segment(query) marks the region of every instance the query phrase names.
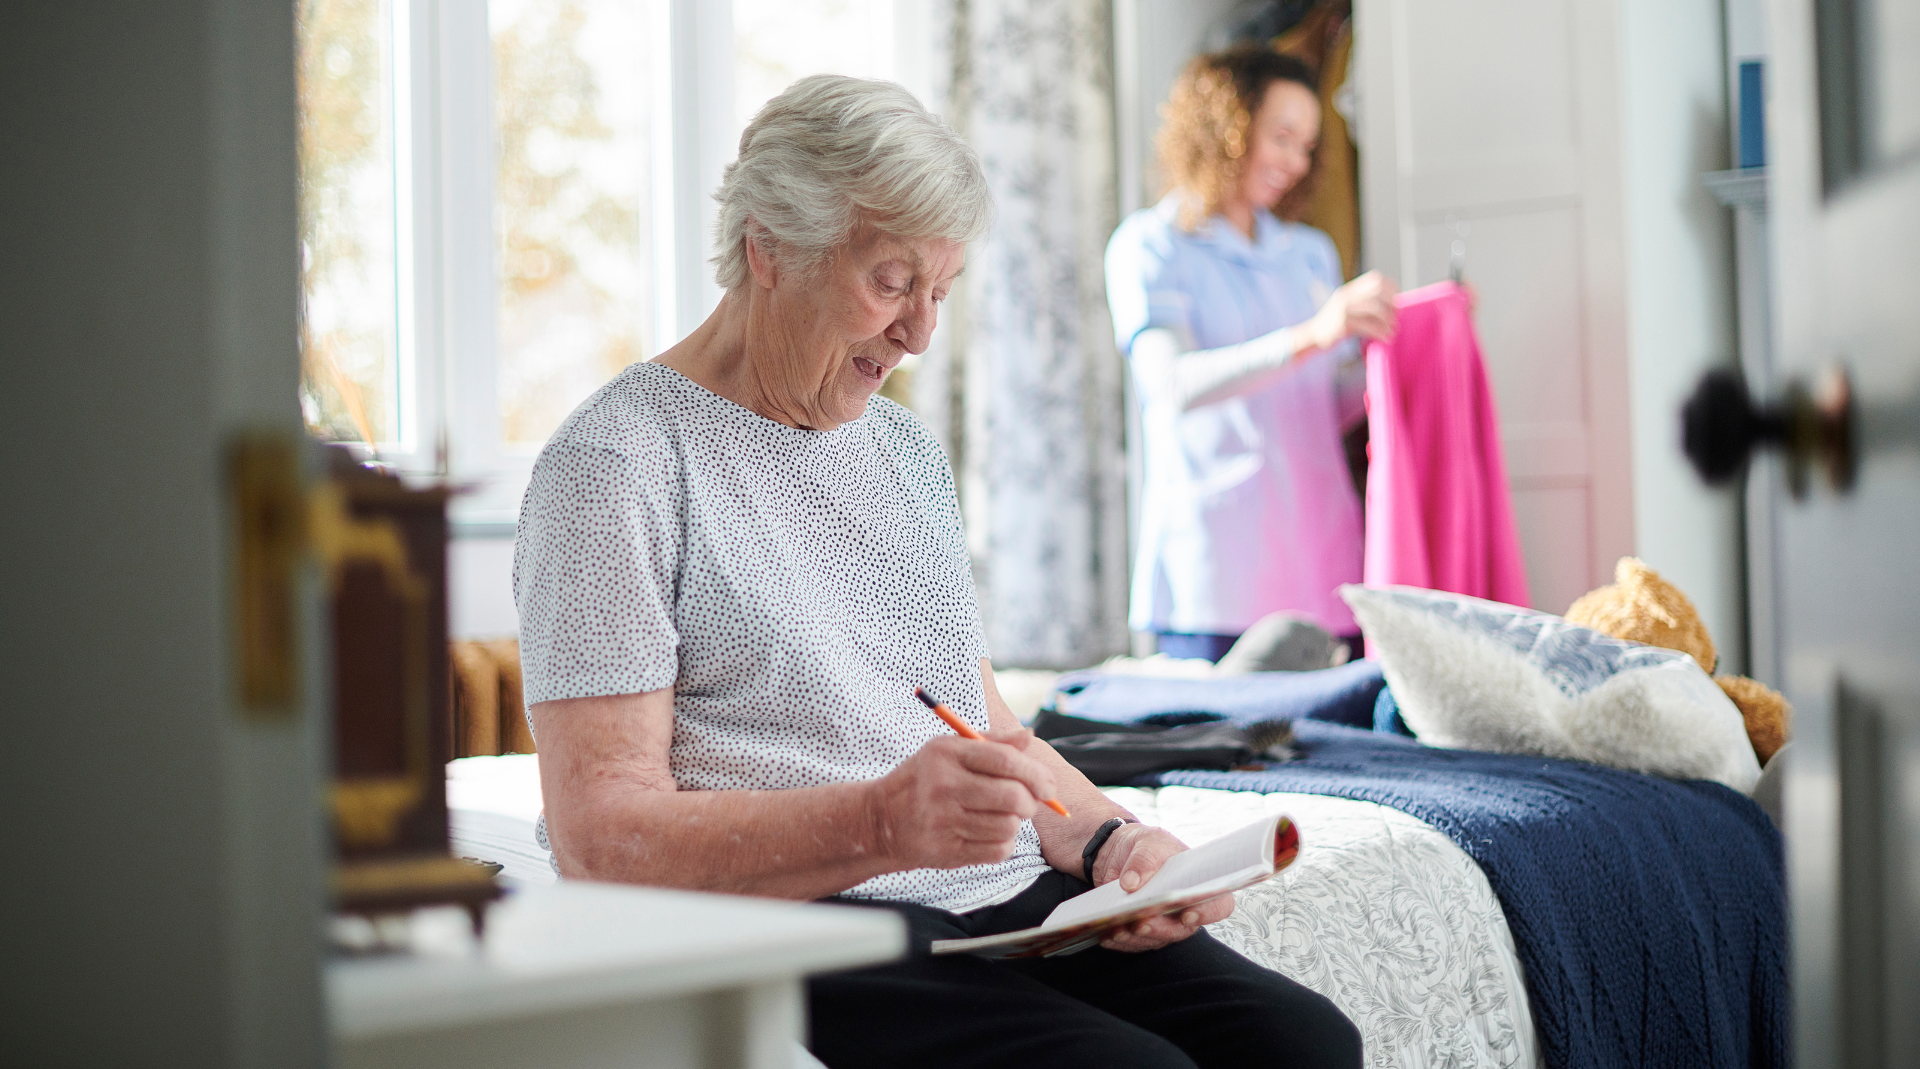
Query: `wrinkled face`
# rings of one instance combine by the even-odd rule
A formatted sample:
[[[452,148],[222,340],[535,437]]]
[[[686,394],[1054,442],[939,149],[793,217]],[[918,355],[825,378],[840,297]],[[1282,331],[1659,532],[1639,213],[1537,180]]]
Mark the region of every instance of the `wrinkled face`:
[[[965,246],[941,239],[901,239],[862,224],[834,256],[811,272],[775,271],[771,287],[761,275],[748,284],[760,286],[764,314],[749,317],[747,356],[759,395],[789,424],[824,432],[861,417],[872,395],[907,354],[926,350],[939,309],[964,265]]]
[[[1296,82],[1282,80],[1268,84],[1262,104],[1252,118],[1248,132],[1248,149],[1240,182],[1240,194],[1252,205],[1271,208],[1306,175],[1312,164],[1312,154],[1320,135],[1320,101],[1310,90]]]

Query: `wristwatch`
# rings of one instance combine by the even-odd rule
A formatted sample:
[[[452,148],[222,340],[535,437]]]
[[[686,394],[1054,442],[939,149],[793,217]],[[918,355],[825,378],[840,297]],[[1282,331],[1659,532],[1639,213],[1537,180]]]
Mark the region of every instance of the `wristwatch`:
[[[1115,830],[1126,824],[1140,822],[1131,818],[1112,818],[1103,823],[1089,839],[1082,851],[1084,878],[1089,885],[1093,884],[1093,869],[1097,856]]]

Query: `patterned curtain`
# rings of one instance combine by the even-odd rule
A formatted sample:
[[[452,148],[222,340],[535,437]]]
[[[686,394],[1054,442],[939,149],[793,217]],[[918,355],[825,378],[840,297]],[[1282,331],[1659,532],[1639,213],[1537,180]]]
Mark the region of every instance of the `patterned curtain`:
[[[1128,561],[1122,362],[1115,349],[1102,281],[1104,246],[1117,221],[1109,0],[938,0],[944,81],[937,105],[980,152],[997,206],[992,235],[973,250],[963,283],[950,306],[946,342],[928,355],[914,381],[915,406],[946,442],[958,475],[988,639],[996,664],[1025,667],[1078,667],[1125,650]]]

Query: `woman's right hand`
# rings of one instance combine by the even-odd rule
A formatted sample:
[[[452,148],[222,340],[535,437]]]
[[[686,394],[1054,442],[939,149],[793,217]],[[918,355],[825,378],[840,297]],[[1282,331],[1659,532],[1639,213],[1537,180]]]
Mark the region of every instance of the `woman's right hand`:
[[[1368,340],[1384,340],[1391,337],[1396,325],[1395,299],[1398,293],[1397,286],[1391,278],[1378,271],[1369,271],[1338,288],[1303,327],[1304,337],[1295,352],[1303,354],[1332,348],[1351,335]]]
[[[1011,857],[1022,822],[1032,817],[1043,798],[1054,797],[1055,787],[1050,770],[1024,751],[1034,737],[1029,730],[992,732],[979,741],[949,735],[935,737],[885,776],[872,782],[872,804],[881,849],[902,868],[949,868],[997,862]]]

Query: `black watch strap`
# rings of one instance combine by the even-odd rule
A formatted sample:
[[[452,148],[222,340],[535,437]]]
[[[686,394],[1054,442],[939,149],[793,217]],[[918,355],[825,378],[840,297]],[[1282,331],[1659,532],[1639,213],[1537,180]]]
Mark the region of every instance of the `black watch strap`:
[[[1116,829],[1128,823],[1139,823],[1132,818],[1112,818],[1103,823],[1087,841],[1082,853],[1084,880],[1092,885],[1094,864],[1099,853]]]

